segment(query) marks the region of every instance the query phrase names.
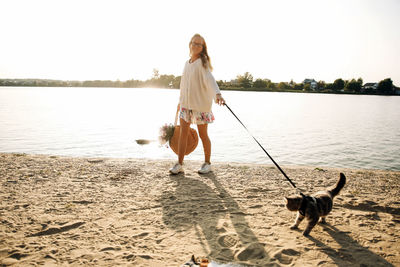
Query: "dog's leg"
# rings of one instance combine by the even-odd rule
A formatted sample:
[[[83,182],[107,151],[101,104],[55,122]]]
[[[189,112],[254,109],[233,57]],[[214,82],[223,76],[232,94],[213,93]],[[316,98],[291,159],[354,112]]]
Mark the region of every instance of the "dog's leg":
[[[320,218],[315,218],[317,219],[314,219],[310,221],[308,221],[308,224],[306,228],[303,233],[304,236],[308,236],[311,231],[313,228],[317,223],[319,219]]]
[[[298,227],[298,226],[304,218],[303,214],[302,216],[299,212],[297,212],[297,216],[295,222],[290,228],[291,229],[297,229]]]
[[[326,216],[322,216],[324,217],[321,217],[320,222],[322,224],[326,224],[326,218],[325,220]]]

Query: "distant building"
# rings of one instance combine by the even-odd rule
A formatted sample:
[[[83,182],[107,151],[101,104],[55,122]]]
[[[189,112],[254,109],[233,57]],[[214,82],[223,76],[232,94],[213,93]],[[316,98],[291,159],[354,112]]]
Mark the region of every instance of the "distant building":
[[[377,90],[378,87],[378,83],[365,83],[362,88],[362,91],[364,91]]]
[[[238,86],[239,84],[239,83],[238,79],[232,79],[230,82],[231,85],[234,86]]]
[[[310,84],[310,88],[313,90],[314,90],[318,89],[318,85],[316,81],[313,79],[305,79],[303,82],[303,84]]]

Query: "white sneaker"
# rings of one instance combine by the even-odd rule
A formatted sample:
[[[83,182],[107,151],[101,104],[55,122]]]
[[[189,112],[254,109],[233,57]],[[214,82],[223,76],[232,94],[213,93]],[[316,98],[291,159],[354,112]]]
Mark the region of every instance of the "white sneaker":
[[[204,162],[201,167],[198,171],[198,173],[202,174],[206,174],[212,171],[211,164]]]
[[[183,167],[180,163],[176,163],[169,171],[170,173],[175,174],[183,173],[184,172]]]

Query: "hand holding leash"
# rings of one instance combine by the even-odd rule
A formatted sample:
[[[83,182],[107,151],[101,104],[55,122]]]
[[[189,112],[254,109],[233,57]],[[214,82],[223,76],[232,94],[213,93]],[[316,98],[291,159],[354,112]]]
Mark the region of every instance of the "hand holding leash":
[[[216,102],[217,104],[223,106],[221,105],[225,105],[225,101],[221,94],[217,94],[216,97]]]

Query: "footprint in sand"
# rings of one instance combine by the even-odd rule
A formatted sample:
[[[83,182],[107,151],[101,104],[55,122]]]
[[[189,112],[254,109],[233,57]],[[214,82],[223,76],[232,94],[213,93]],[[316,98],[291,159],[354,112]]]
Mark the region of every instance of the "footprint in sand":
[[[33,237],[40,236],[51,235],[60,233],[68,231],[79,227],[85,224],[85,222],[78,222],[71,224],[60,227],[55,227],[35,233],[26,236],[29,237]]]
[[[233,247],[237,244],[238,240],[238,239],[237,235],[233,234],[227,234],[229,235],[224,235],[218,238],[218,244],[222,247],[228,248]]]
[[[143,232],[143,233],[132,236],[132,238],[136,238],[140,239],[144,238],[150,234],[146,232]]]
[[[276,259],[281,263],[284,264],[291,264],[293,260],[293,258],[300,255],[300,252],[297,251],[292,249],[283,249],[281,250],[280,250],[272,256]]]
[[[291,264],[293,260],[292,258],[288,256],[281,253],[275,253],[277,254],[273,255],[273,258],[277,259],[281,264]]]
[[[267,256],[264,249],[260,244],[253,243],[248,246],[240,251],[236,254],[236,258],[241,261],[247,261],[255,259],[262,259],[266,257]]]
[[[120,247],[116,247],[108,246],[109,247],[105,247],[101,249],[100,248],[100,252],[111,251],[118,251],[122,249]]]

